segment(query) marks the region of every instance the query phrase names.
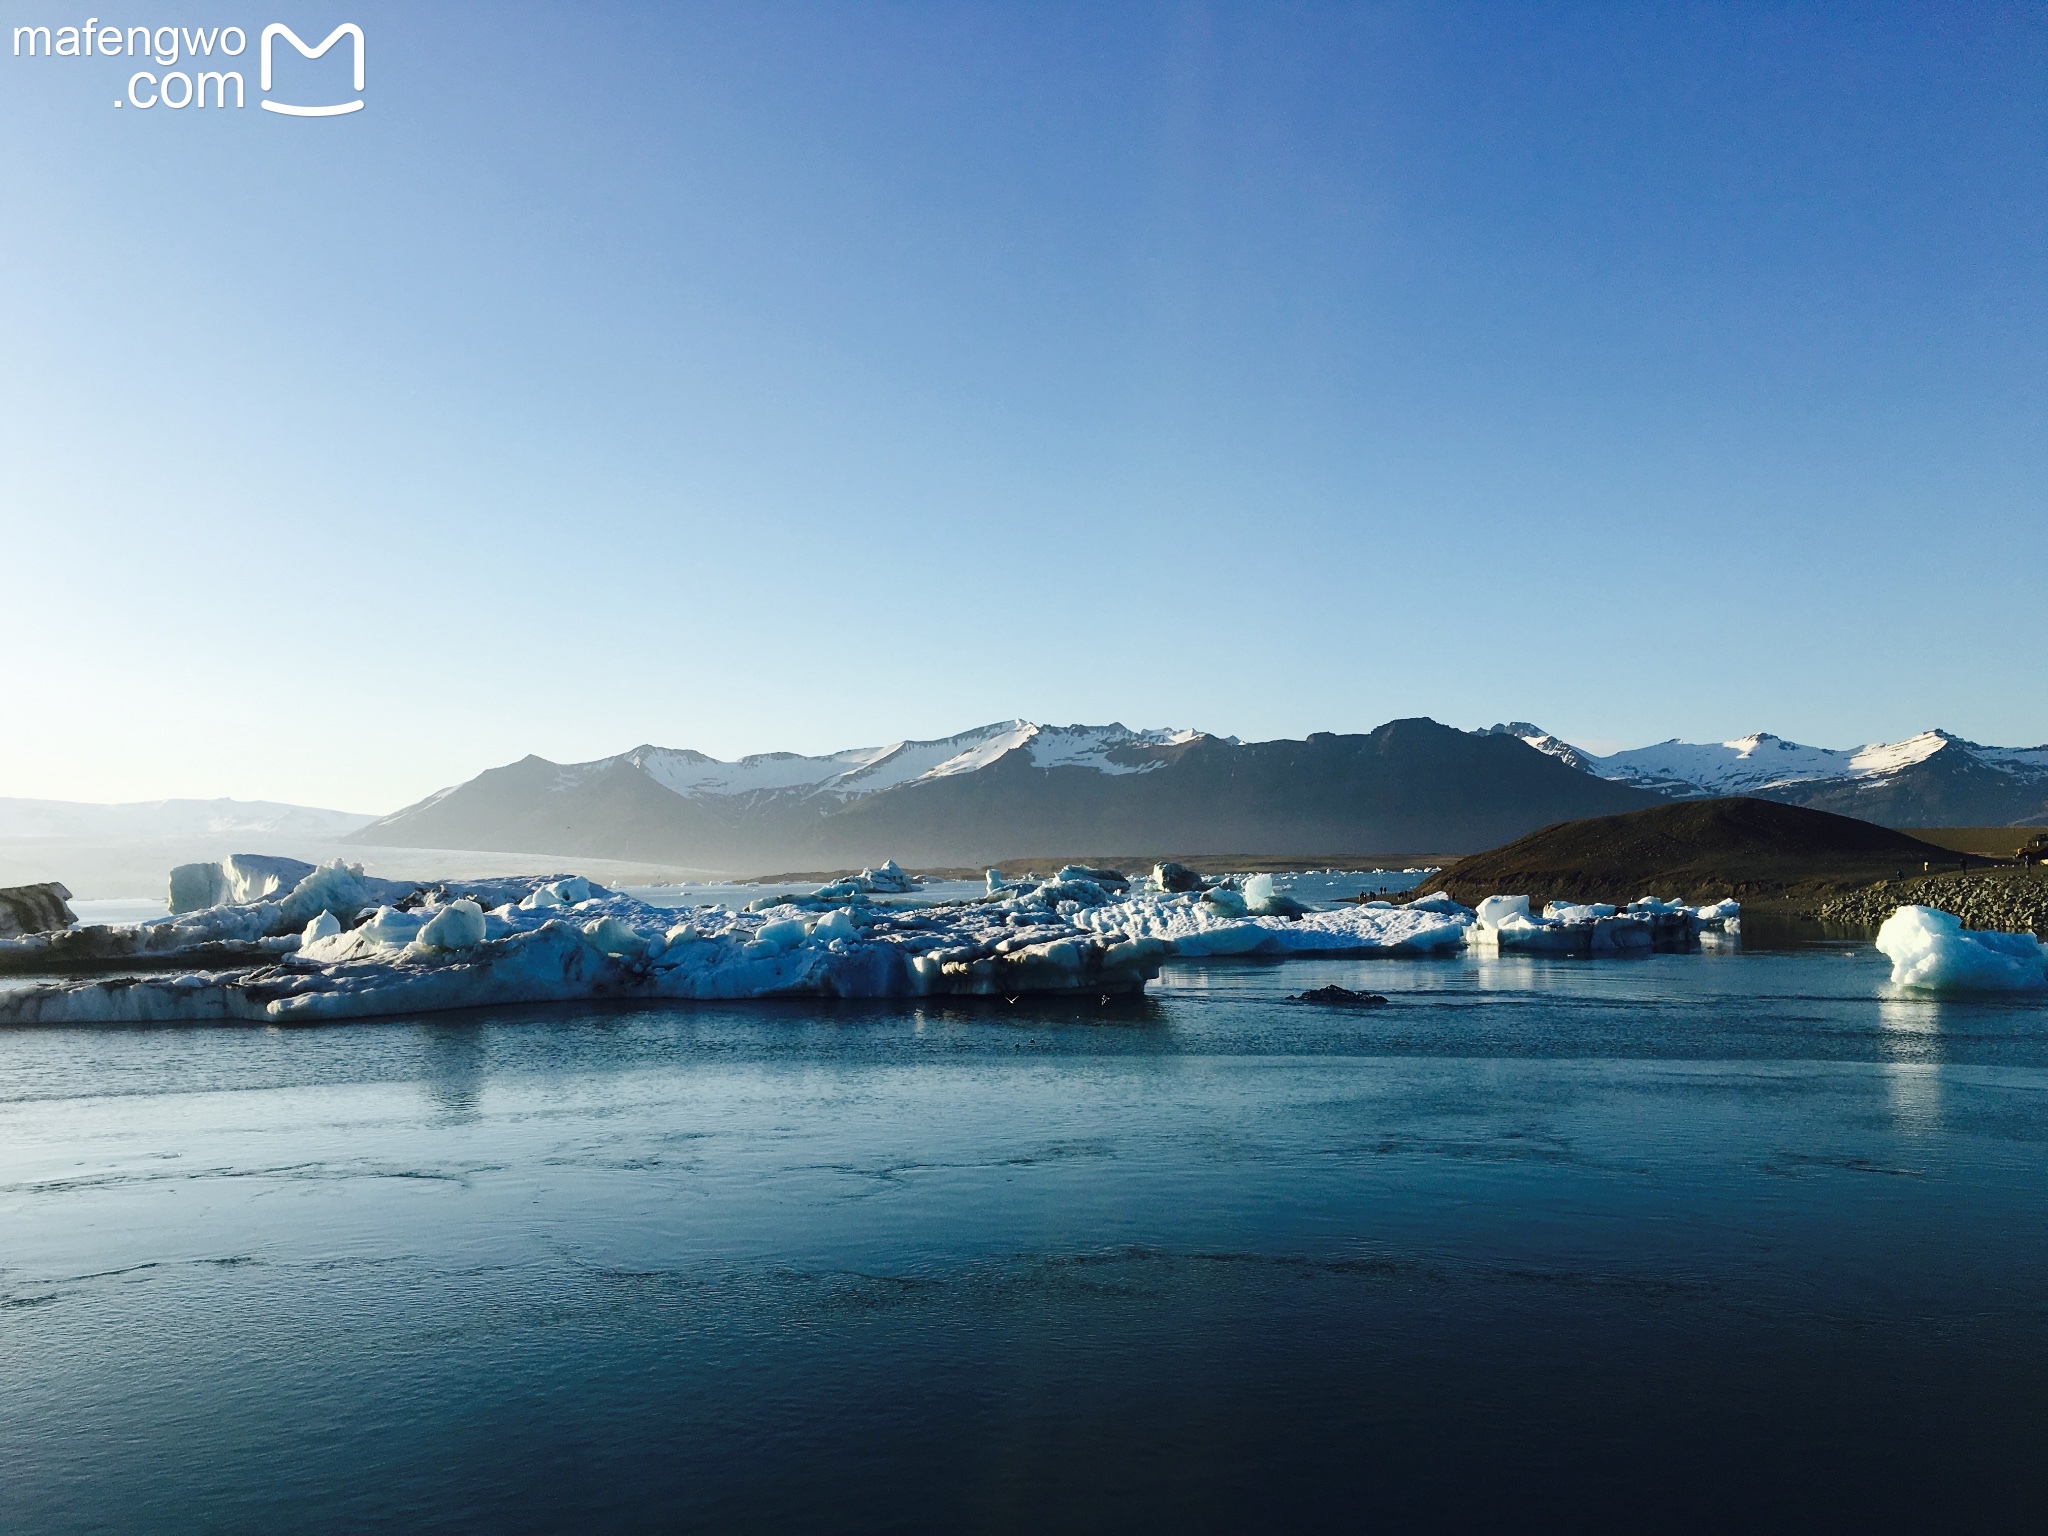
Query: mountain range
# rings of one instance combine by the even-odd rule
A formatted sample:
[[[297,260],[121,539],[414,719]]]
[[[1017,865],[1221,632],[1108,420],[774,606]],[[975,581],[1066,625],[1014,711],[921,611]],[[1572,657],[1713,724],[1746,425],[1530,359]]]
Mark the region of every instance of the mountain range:
[[[1763,734],[1720,744],[1669,743],[1599,757],[1524,722],[1465,732],[1427,719],[1404,719],[1362,734],[1250,743],[1198,731],[1003,722],[945,738],[811,756],[782,752],[722,761],[692,750],[645,747],[591,762],[560,764],[535,756],[494,769],[362,828],[353,839],[371,845],[485,849],[647,860],[748,873],[855,866],[891,858],[921,866],[954,866],[1082,854],[1457,855],[1495,846],[1557,821],[1631,811],[1679,799],[1751,794],[1898,826],[2014,824],[2048,819],[2048,749],[1984,748],[1941,732],[1847,752],[1805,747]]]
[[[745,874],[855,866],[891,858],[928,867],[1094,855],[1455,856],[1497,846],[1553,823],[1693,799],[1751,795],[1897,827],[2048,824],[2048,748],[1989,748],[1941,731],[1845,751],[1808,747],[1764,733],[1722,743],[1671,742],[1600,756],[1523,721],[1472,732],[1411,718],[1364,733],[1253,743],[1197,731],[1001,722],[946,738],[808,756],[778,751],[725,762],[696,751],[648,746],[591,762],[560,764],[535,756],[488,771],[383,818],[268,802],[181,800],[110,806],[0,798],[0,837],[34,848],[47,839],[232,838],[267,847],[281,839],[342,840],[366,846],[606,858]]]
[[[1892,827],[2032,825],[2048,822],[2048,748],[1991,748],[1936,729],[1901,741],[1840,750],[1811,747],[1761,733],[1722,743],[1668,742],[1602,756],[1590,754],[1526,722],[1492,727],[1593,776],[1680,799],[1719,796],[1750,796],[1837,813]]]
[[[494,770],[368,826],[356,838],[385,845],[516,849],[654,860],[747,872],[856,866],[888,858],[929,867],[1097,853],[1438,854],[1490,846],[1550,821],[1622,811],[1660,802],[1656,792],[1600,779],[1507,735],[1464,732],[1420,718],[1392,722],[1371,733],[1252,743],[1191,731],[1137,731],[1120,725],[1054,727],[1013,720],[935,741],[909,741],[815,757],[776,752],[724,763],[696,752],[646,747],[592,762],[563,765],[534,756]]]

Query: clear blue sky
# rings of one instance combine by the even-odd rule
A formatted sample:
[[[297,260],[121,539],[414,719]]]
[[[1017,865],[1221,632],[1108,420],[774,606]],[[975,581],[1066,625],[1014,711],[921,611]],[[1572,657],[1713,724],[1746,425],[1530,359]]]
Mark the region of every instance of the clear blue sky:
[[[252,45],[246,110],[114,108],[138,59],[0,57],[0,575],[10,658],[0,673],[0,793],[98,800],[229,793],[382,811],[524,752],[587,759],[649,740],[729,755],[943,734],[998,717],[1188,725],[1260,739],[1426,714],[1466,727],[1522,717],[1599,747],[1767,730],[1831,746],[1940,726],[2007,745],[2048,739],[2048,7],[2020,6],[369,5],[119,12],[102,22],[366,31],[366,110],[320,121],[260,112]],[[348,93],[340,51],[280,65],[281,87]],[[8,0],[0,29],[87,19]]]

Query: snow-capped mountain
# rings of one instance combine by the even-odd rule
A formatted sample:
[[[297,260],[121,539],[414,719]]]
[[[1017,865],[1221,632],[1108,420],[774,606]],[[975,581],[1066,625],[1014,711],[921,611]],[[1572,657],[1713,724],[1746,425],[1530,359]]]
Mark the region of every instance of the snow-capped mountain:
[[[849,798],[909,784],[979,771],[1011,751],[1025,753],[1035,768],[1080,767],[1111,775],[1151,771],[1163,763],[1134,749],[1182,746],[1204,735],[1194,730],[1131,730],[1121,725],[1049,727],[1017,719],[933,741],[899,741],[883,747],[851,749],[819,757],[782,752],[755,754],[727,763],[692,750],[643,746],[621,756],[561,768],[559,783],[565,789],[621,763],[637,768],[662,787],[685,797],[754,795],[770,791]]]
[[[370,815],[272,802],[225,799],[177,799],[134,803],[106,804],[0,797],[0,837],[87,839],[187,838],[220,835],[250,835],[331,840],[341,839],[377,819]]]
[[[1658,802],[1654,794],[1594,776],[1505,736],[1458,731],[1427,720],[1394,721],[1369,734],[1247,744],[1193,730],[1132,730],[1121,725],[1055,727],[1015,719],[935,741],[907,741],[816,756],[770,752],[727,763],[692,750],[646,746],[592,762],[562,765],[535,756],[492,770],[365,827],[355,840],[390,846],[486,849],[649,860],[745,873],[855,866],[891,857],[916,865],[974,865],[1003,859],[1160,854],[1452,854],[1493,845],[1555,820],[1629,810]]]
[[[1603,756],[1591,755],[1526,722],[1492,728],[1597,776],[1679,798],[1750,795],[1834,811],[1893,826],[2034,824],[2048,818],[2048,748],[1990,748],[1935,729],[1904,740],[1839,750],[1806,746],[1764,732],[1721,743],[1666,742]]]

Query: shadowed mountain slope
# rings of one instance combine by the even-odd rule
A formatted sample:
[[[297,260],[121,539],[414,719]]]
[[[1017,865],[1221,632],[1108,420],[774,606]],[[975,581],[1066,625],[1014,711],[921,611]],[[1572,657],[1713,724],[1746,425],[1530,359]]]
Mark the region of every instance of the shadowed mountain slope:
[[[1085,849],[1314,856],[1337,851],[1429,851],[1446,855],[1486,846],[1556,820],[1657,804],[1654,793],[1596,778],[1511,737],[1459,731],[1423,718],[1391,722],[1370,733],[1244,744],[1195,733],[1130,733],[1120,727],[1051,729],[1015,722],[949,739],[962,751],[935,768],[876,789],[846,788],[843,777],[755,789],[771,768],[787,780],[806,762],[842,767],[855,753],[827,759],[749,758],[714,791],[683,775],[703,775],[702,757],[646,748],[592,764],[559,765],[534,756],[499,768],[364,828],[356,840],[385,846],[454,847],[637,859],[753,873],[774,869],[844,867],[891,858],[921,866],[982,864]],[[857,760],[890,761],[880,748]]]

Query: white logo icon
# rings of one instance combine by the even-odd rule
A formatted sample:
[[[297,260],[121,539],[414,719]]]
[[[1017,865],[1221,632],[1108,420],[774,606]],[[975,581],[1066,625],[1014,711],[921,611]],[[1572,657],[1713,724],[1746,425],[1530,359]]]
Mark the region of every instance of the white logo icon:
[[[345,35],[353,39],[354,89],[359,93],[364,90],[364,34],[358,25],[350,23],[341,24],[316,47],[309,47],[287,25],[272,22],[261,34],[260,78],[262,91],[267,92],[272,88],[272,42],[281,35],[303,56],[310,59],[319,58]],[[302,106],[264,100],[260,103],[265,111],[304,117],[328,117],[354,112],[365,107],[361,98],[350,102],[323,106]]]

